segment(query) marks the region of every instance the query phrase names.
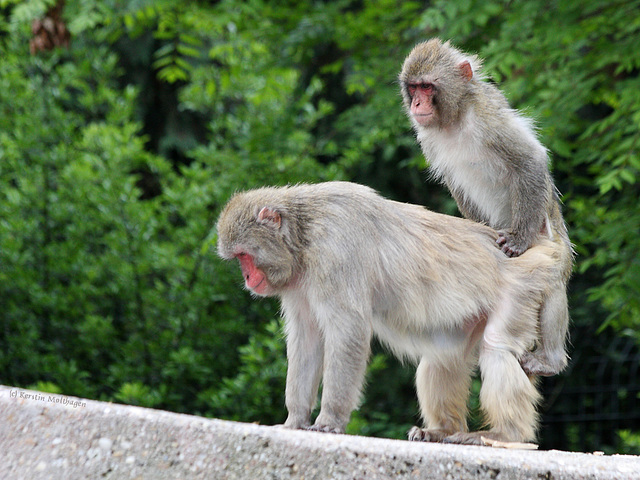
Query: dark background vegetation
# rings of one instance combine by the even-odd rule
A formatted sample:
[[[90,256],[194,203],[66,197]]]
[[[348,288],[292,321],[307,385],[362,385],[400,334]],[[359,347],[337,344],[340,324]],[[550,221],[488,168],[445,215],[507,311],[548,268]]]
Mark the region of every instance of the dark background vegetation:
[[[427,179],[425,163],[400,104],[396,75],[414,43],[437,35],[485,58],[486,70],[514,105],[536,119],[541,139],[549,147],[554,177],[563,197],[565,214],[578,255],[570,290],[572,321],[571,367],[562,375],[542,382],[545,394],[540,442],[543,448],[640,453],[639,357],[640,333],[640,183],[640,1],[508,1],[504,0],[364,1],[103,1],[69,0],[55,11],[56,0],[0,0],[0,383],[208,416],[270,424],[284,420],[283,389],[286,364],[276,302],[252,299],[242,288],[238,267],[215,258],[213,225],[220,208],[234,191],[264,185],[344,179],[368,184],[391,198],[422,204],[443,213],[458,214],[448,193]],[[400,365],[376,345],[362,407],[352,418],[349,433],[401,438],[418,419],[411,365]],[[478,425],[477,395],[471,397],[474,426]]]

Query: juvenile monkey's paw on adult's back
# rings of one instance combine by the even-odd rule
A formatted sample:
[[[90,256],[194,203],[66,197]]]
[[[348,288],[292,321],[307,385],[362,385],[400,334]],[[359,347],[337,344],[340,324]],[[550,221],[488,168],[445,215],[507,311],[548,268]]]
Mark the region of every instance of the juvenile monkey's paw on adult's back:
[[[527,249],[527,245],[520,241],[512,234],[508,232],[504,231],[498,231],[498,237],[496,243],[503,252],[509,257],[515,257],[519,256],[524,253]]]

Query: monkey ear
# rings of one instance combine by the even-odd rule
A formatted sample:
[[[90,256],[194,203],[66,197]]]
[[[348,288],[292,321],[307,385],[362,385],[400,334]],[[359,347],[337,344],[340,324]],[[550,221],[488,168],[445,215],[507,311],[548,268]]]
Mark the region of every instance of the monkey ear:
[[[468,81],[472,79],[473,75],[473,71],[469,61],[466,60],[464,61],[458,65],[461,75],[464,79]]]
[[[266,224],[271,225],[279,229],[282,223],[282,219],[280,213],[276,210],[269,207],[264,207],[258,212],[257,219],[258,223]]]

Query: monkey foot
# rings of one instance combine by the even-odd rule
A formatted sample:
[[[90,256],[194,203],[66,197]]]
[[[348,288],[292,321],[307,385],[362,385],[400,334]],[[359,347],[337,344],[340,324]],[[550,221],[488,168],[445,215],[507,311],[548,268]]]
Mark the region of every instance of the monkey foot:
[[[442,442],[447,436],[451,435],[451,431],[449,431],[438,429],[431,429],[421,428],[414,426],[408,433],[408,440],[411,441],[434,442]]]
[[[532,376],[553,376],[561,372],[566,365],[566,362],[562,365],[555,367],[538,357],[532,352],[527,352],[521,356],[519,360],[521,367],[526,374]]]
[[[486,440],[490,442],[496,441],[499,442],[507,442],[508,440],[505,436],[497,432],[485,431],[479,431],[475,432],[460,432],[450,435],[443,439],[443,443],[485,446],[490,444]]]
[[[327,425],[317,425],[313,424],[315,425],[309,426],[304,428],[304,430],[311,431],[326,433],[342,434],[344,433],[344,429],[340,427],[331,426]]]

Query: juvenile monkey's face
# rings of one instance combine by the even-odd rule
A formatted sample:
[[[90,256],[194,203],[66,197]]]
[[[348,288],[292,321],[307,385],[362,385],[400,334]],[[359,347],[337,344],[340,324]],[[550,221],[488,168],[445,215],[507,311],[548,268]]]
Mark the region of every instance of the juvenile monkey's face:
[[[479,63],[475,57],[467,57],[447,43],[443,43],[436,38],[416,45],[406,59],[399,77],[404,104],[408,114],[416,128],[429,128],[433,127],[448,128],[459,120],[460,113],[465,106],[465,99],[469,92],[469,84],[474,75],[470,60]]]
[[[436,119],[436,111],[434,101],[436,88],[434,84],[429,82],[411,82],[406,84],[406,89],[410,99],[409,111],[413,119],[421,126],[428,127],[435,123]]]
[[[403,99],[408,114],[416,126],[429,127],[438,124],[438,116],[437,99],[439,92],[439,73],[434,58],[434,49],[440,46],[439,42],[431,42],[417,45],[405,60],[400,77]]]

